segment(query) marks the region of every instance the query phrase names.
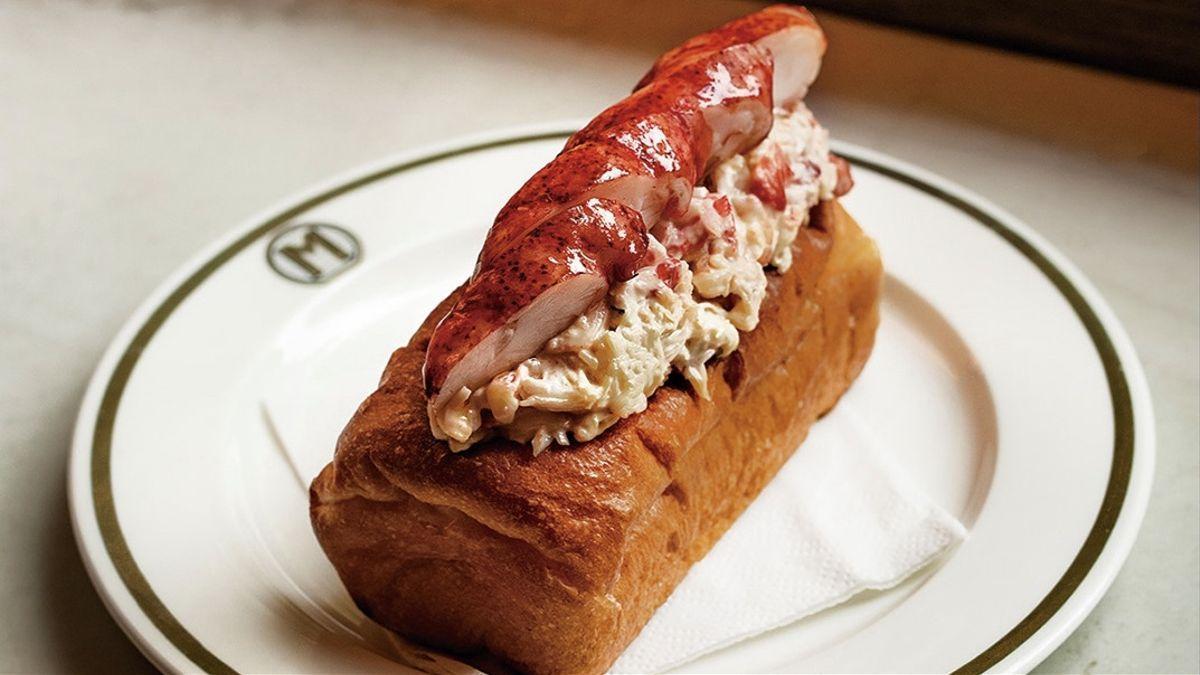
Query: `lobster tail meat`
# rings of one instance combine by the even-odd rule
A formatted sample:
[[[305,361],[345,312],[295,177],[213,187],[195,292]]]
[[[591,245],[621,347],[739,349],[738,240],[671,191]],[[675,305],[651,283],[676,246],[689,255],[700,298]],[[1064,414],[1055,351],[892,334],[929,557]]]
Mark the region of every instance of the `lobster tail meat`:
[[[609,136],[631,121],[653,115],[668,115],[678,119],[680,133],[673,138],[690,145],[688,152],[693,157],[701,178],[709,167],[757,144],[770,131],[772,115],[772,66],[769,52],[752,44],[735,44],[719,49],[697,52],[673,63],[671,68],[636,90],[633,94],[602,112],[568,142],[568,146],[596,138]]]
[[[635,90],[648,86],[656,80],[670,76],[673,70],[703,54],[716,52],[734,45],[754,45],[768,52],[772,56],[774,104],[781,107],[804,98],[810,85],[816,79],[827,43],[823,32],[810,12],[805,8],[786,5],[773,5],[753,14],[741,17],[711,31],[695,36],[661,56],[638,84]]]
[[[661,155],[654,157],[644,150],[606,138],[588,142],[566,149],[525,183],[502,208],[489,233],[479,257],[480,268],[484,269],[518,243],[524,245],[527,238],[539,224],[563,210],[594,198],[612,201],[637,212],[644,222],[655,222],[670,201],[690,197],[691,186],[695,179],[695,170],[689,158],[674,153],[675,146],[664,143]]]
[[[548,340],[564,330],[591,306],[603,299],[613,281],[631,277],[647,254],[648,234],[638,212],[608,199],[592,198],[564,210],[538,225],[519,245],[507,249],[471,278],[457,303],[433,332],[427,350],[424,374],[432,411],[453,396],[478,387],[495,375],[534,355]]]

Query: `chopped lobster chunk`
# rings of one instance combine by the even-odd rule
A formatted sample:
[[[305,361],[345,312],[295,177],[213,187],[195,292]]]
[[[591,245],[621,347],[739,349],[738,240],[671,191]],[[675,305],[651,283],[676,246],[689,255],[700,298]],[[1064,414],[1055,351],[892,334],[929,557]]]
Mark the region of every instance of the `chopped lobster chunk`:
[[[768,148],[758,158],[751,171],[750,192],[756,196],[765,204],[780,212],[787,207],[786,187],[794,176],[787,158],[777,143],[765,144]]]

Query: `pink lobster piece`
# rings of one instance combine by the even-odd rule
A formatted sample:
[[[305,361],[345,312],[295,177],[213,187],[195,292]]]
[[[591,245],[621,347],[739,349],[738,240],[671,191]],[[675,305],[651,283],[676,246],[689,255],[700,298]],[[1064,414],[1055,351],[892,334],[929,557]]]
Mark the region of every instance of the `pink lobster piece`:
[[[680,121],[679,133],[673,138],[674,142],[689,146],[688,154],[694,160],[698,179],[712,165],[753,146],[770,131],[773,105],[772,82],[772,59],[770,53],[752,44],[738,44],[711,51],[696,53],[674,64],[672,68],[600,114],[568,141],[568,146],[612,134],[633,121],[656,115],[668,115]]]
[[[770,53],[774,62],[773,85],[775,105],[781,106],[803,98],[818,72],[827,45],[825,37],[812,14],[805,8],[787,5],[773,5],[755,13],[734,20],[712,31],[695,36],[662,55],[640,81],[635,89],[639,89],[664,76],[669,77],[674,69],[699,55],[713,52],[735,45],[755,45]]]
[[[648,239],[641,217],[632,209],[608,199],[592,198],[560,212],[536,226],[518,245],[505,250],[472,277],[459,299],[434,332],[426,353],[425,372],[426,384],[437,383],[448,396],[464,387],[476,389],[494,376],[519,364],[603,297],[612,282],[629,278],[646,256]]]

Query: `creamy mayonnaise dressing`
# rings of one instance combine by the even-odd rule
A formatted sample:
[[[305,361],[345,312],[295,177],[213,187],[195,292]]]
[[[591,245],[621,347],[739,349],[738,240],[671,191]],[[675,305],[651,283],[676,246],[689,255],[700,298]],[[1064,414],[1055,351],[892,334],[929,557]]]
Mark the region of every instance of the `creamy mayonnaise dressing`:
[[[776,109],[772,131],[759,145],[712,168],[707,187],[697,186],[684,213],[656,225],[650,244],[652,261],[629,280],[611,287],[607,300],[596,305],[534,356],[473,391],[463,387],[434,417],[433,432],[457,451],[495,434],[532,444],[535,454],[554,444],[591,440],[621,419],[646,409],[649,398],[677,369],[701,396],[708,397],[706,362],[737,350],[740,332],[755,329],[767,283],[765,266],[785,271],[793,264],[791,247],[812,206],[833,196],[838,174],[829,158],[828,135],[802,103],[788,110]],[[754,181],[782,158],[791,177],[783,183],[786,205],[781,210],[759,198]]]

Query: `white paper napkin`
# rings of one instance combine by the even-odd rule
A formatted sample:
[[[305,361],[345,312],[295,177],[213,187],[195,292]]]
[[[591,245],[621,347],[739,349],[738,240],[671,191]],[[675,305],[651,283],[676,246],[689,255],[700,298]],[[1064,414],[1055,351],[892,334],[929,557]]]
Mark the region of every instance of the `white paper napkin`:
[[[965,536],[965,528],[910,483],[847,400],[815,426],[803,446],[702,561],[698,562],[612,669],[617,672],[656,672],[682,665],[702,655],[841,603],[862,590],[891,588]],[[293,351],[267,369],[263,405],[267,423],[302,484],[311,479],[330,458],[336,437],[359,402],[372,388],[396,334],[394,329],[383,323],[361,327],[335,346]]]
[[[913,486],[849,408],[839,408],[815,426],[804,444],[703,560],[697,563],[611,670],[644,673],[667,670],[744,639],[787,624],[840,603],[864,589],[889,589],[966,536],[962,525]]]

